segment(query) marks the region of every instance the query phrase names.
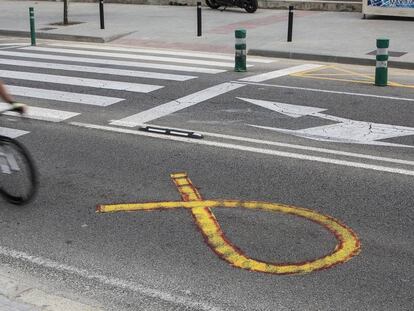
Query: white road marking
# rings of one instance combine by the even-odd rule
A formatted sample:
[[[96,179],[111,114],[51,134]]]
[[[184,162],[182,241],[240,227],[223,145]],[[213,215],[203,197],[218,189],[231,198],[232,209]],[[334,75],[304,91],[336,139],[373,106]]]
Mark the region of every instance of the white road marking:
[[[340,156],[363,159],[382,162],[386,162],[398,164],[410,165],[414,166],[414,161],[410,161],[406,160],[375,156],[361,153],[349,152],[331,149],[316,147],[283,143],[275,141],[258,139],[246,137],[237,136],[215,133],[200,131],[191,130],[187,129],[174,127],[174,129],[182,131],[191,132],[196,132],[204,136],[208,136],[238,141],[256,144],[260,145],[275,146],[292,149],[295,149],[321,153],[332,154]],[[160,126],[156,125],[146,124],[149,126]]]
[[[402,147],[409,147],[413,148],[414,146],[404,145],[377,141],[385,139],[405,136],[414,135],[414,128],[388,124],[383,124],[361,121],[338,117],[322,113],[321,112],[328,109],[297,105],[285,104],[283,103],[243,98],[239,99],[291,117],[297,118],[305,116],[309,116],[316,117],[331,121],[339,122],[335,124],[320,126],[297,130],[292,130],[254,125],[249,125],[255,127],[315,140],[344,143],[351,143],[371,145],[391,146]]]
[[[78,93],[59,91],[50,90],[46,89],[35,88],[23,87],[11,85],[5,85],[10,93],[17,96],[21,96],[33,98],[38,98],[51,100],[56,101],[68,102],[80,104],[97,106],[104,107],[117,103],[125,99],[119,98],[93,95]]]
[[[7,50],[12,49],[17,47],[15,46],[2,46],[4,47],[0,47],[0,50]]]
[[[229,92],[246,85],[246,84],[235,82],[226,82],[186,96],[150,109],[125,118],[111,122],[110,124],[128,127],[134,127],[175,112],[212,98]],[[306,64],[305,65],[297,66],[277,71],[271,72],[267,74],[260,74],[246,78],[250,81],[264,81],[267,79],[272,79],[276,76],[276,72],[279,77],[294,72],[305,71],[320,65]],[[245,80],[244,78],[239,81]]]
[[[25,43],[0,43],[0,46],[29,46],[29,44]]]
[[[122,119],[111,122],[112,125],[116,125],[128,127],[133,127],[144,124],[150,121],[170,114],[189,107],[212,98],[216,97],[220,95],[234,90],[239,88],[243,86],[243,84],[233,83],[224,83],[217,85],[192,94],[186,96],[150,109],[127,117]]]
[[[243,151],[263,154],[281,157],[331,164],[343,166],[391,173],[412,176],[414,176],[414,170],[410,170],[392,167],[368,164],[356,162],[335,159],[309,155],[297,153],[280,151],[276,150],[237,145],[206,140],[200,140],[188,138],[156,134],[135,130],[114,127],[74,122],[70,122],[69,124],[80,127],[100,130],[121,133],[143,136],[160,139],[176,141],[195,144]]]
[[[319,112],[324,111],[327,109],[305,106],[292,105],[283,103],[270,101],[260,100],[237,97],[239,99],[258,106],[289,116],[293,118],[298,118],[304,115],[315,115]]]
[[[272,79],[292,74],[306,71],[322,67],[324,67],[323,65],[313,64],[302,64],[304,65],[300,65],[283,69],[278,70],[261,74],[244,78],[243,79],[239,79],[239,81],[246,82],[261,82]]]
[[[84,44],[62,44],[57,43],[53,44],[48,44],[48,46],[60,46],[86,49],[105,50],[126,52],[139,53],[149,54],[170,55],[189,57],[200,58],[217,59],[234,61],[234,55],[228,55],[212,53],[204,52],[190,52],[178,51],[162,49],[153,49],[145,48],[147,49],[137,48],[128,48],[116,46],[108,46]],[[273,63],[278,61],[274,59],[270,59],[254,57],[249,56],[247,59],[248,62],[263,63]]]
[[[131,61],[124,61],[109,59],[103,59],[80,57],[63,56],[59,55],[22,52],[12,51],[14,52],[6,51],[0,51],[0,56],[7,56],[38,59],[55,60],[70,62],[85,63],[108,65],[139,68],[158,69],[172,71],[179,71],[212,74],[216,74],[226,72],[226,70],[220,69],[175,65],[137,62]]]
[[[161,88],[164,86],[144,84],[133,83],[105,80],[82,78],[67,76],[44,74],[35,73],[19,71],[0,70],[0,76],[6,78],[27,80],[41,82],[45,82],[49,83],[70,85],[108,89],[127,91],[134,92],[144,93],[148,93]]]
[[[191,76],[161,73],[153,72],[139,71],[118,69],[99,67],[72,65],[62,64],[58,63],[40,62],[27,61],[7,59],[0,59],[0,64],[18,66],[28,67],[35,68],[44,68],[58,70],[85,72],[103,74],[144,78],[165,80],[180,81],[185,81],[196,78],[195,76]]]
[[[414,98],[406,98],[400,97],[386,96],[371,94],[359,93],[347,92],[328,90],[322,89],[318,89],[302,87],[298,87],[282,85],[278,85],[262,83],[248,83],[246,82],[247,85],[264,86],[278,88],[283,88],[296,90],[300,90],[314,92],[328,93],[333,94],[346,95],[362,97],[369,97],[383,99],[407,101],[414,101]],[[235,82],[239,82],[237,81],[232,81]]]
[[[22,117],[26,118],[46,121],[53,122],[60,122],[71,118],[80,114],[81,113],[70,112],[66,111],[58,110],[43,108],[32,106],[28,106],[26,113]],[[9,112],[11,111],[3,113],[6,115],[17,116],[21,116],[18,112]],[[0,110],[5,109],[10,105],[5,103],[0,103]]]
[[[191,59],[180,58],[170,57],[165,57],[142,55],[132,54],[114,53],[94,51],[84,50],[61,49],[57,48],[31,47],[24,47],[20,49],[27,50],[47,52],[61,53],[81,55],[85,55],[102,57],[121,58],[130,59],[145,60],[161,62],[169,62],[187,64],[191,64],[209,66],[223,67],[227,67],[234,68],[234,62],[229,63],[225,62],[210,61]]]
[[[376,141],[376,139],[383,139],[395,137],[414,135],[414,131],[409,131],[411,132],[396,129],[386,128],[382,128],[381,125],[373,125],[371,130],[369,122],[353,122],[323,126],[300,130],[292,130],[248,124],[249,126],[274,131],[281,133],[288,134],[313,140],[331,142],[354,144],[374,145],[379,146],[414,148],[414,146]]]
[[[263,145],[276,146],[286,148],[302,150],[321,153],[330,154],[341,156],[372,160],[373,161],[388,162],[398,164],[409,165],[414,166],[414,161],[410,161],[406,160],[391,158],[355,153],[323,148],[292,144],[287,143],[283,143],[275,141],[270,141],[244,137],[215,133],[207,132],[203,132],[192,130],[180,128],[174,128],[174,129],[183,131],[192,132],[197,132],[201,134],[206,137],[207,136],[215,137],[224,139],[233,140]],[[151,126],[150,123],[146,125]]]
[[[30,133],[30,132],[22,130],[9,128],[1,127],[0,128],[0,136],[6,136],[12,138],[16,138],[26,134]]]
[[[73,275],[86,279],[96,281],[105,285],[138,293],[138,294],[153,298],[159,299],[163,301],[175,304],[180,305],[185,309],[193,309],[211,311],[220,311],[221,309],[208,303],[195,300],[190,297],[182,296],[157,289],[154,289],[138,283],[107,276],[102,274],[75,267],[45,258],[39,256],[35,256],[21,251],[14,250],[0,246],[0,255],[32,264],[41,267]]]

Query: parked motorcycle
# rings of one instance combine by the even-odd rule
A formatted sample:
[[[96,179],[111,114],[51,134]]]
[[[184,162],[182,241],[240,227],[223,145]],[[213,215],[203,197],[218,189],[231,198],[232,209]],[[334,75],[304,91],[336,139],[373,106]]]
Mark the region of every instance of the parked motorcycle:
[[[237,6],[241,8],[243,8],[249,13],[253,13],[257,10],[258,6],[258,1],[256,0],[206,0],[206,4],[211,8],[213,9],[217,9],[222,6],[226,7],[229,6]]]

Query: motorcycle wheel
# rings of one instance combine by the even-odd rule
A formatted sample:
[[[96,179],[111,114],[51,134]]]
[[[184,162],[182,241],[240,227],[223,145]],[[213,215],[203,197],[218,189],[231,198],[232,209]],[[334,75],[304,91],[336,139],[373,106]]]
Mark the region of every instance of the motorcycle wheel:
[[[258,6],[258,1],[256,0],[247,0],[245,3],[245,7],[244,5],[245,10],[249,13],[253,13],[257,10]]]
[[[210,8],[215,9],[219,8],[221,6],[214,0],[206,0],[206,3]]]

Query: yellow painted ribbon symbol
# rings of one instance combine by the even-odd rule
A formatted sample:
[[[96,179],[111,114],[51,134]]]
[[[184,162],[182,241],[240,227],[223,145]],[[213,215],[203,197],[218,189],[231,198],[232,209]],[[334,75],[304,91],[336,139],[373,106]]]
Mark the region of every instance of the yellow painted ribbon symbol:
[[[276,203],[271,203],[252,201],[222,200],[203,200],[199,192],[193,185],[186,173],[176,173],[171,176],[181,195],[183,201],[172,201],[148,203],[115,204],[109,205],[101,205],[97,207],[97,212],[141,211],[147,211],[161,209],[168,209],[185,208],[190,210],[207,243],[217,255],[235,267],[253,271],[277,274],[283,274],[306,273],[331,267],[337,264],[346,262],[359,253],[360,249],[360,243],[355,233],[349,228],[334,218],[307,209]],[[308,219],[321,225],[334,234],[338,242],[333,252],[325,256],[308,262],[293,264],[283,264],[269,263],[253,259],[246,256],[226,239],[211,209],[216,207],[257,209],[293,215]]]

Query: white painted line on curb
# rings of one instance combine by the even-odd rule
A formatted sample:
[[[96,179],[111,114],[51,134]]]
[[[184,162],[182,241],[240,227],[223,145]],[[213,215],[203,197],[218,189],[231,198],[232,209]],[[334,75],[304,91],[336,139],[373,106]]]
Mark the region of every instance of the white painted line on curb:
[[[46,89],[35,88],[23,87],[11,85],[5,85],[10,93],[16,96],[21,96],[33,98],[38,98],[66,102],[104,107],[117,103],[125,99],[119,98],[111,97],[78,93],[59,91],[50,90]]]
[[[324,65],[312,64],[302,64],[304,65],[300,65],[283,69],[278,70],[261,74],[244,78],[243,79],[239,79],[239,81],[246,82],[261,82],[272,79],[292,74],[306,71],[322,67],[324,67]]]
[[[143,55],[131,54],[114,53],[84,50],[61,49],[57,48],[31,47],[24,47],[20,49],[26,50],[48,52],[61,53],[92,56],[105,57],[117,58],[130,59],[145,60],[163,62],[169,62],[187,64],[202,65],[206,66],[227,67],[234,68],[234,62],[230,63],[224,62],[210,61],[206,61],[202,60],[168,57],[164,57]]]
[[[45,258],[28,254],[24,252],[14,250],[0,246],[0,255],[34,264],[34,265],[73,275],[90,280],[96,281],[103,284],[114,287],[138,293],[149,297],[158,299],[175,304],[180,305],[184,308],[196,309],[198,310],[219,311],[219,308],[204,302],[197,301],[189,297],[182,296],[162,291],[157,289],[153,289],[141,284],[108,276],[83,269],[78,268]]]
[[[109,59],[103,59],[80,57],[63,56],[59,55],[22,52],[11,51],[0,51],[0,56],[7,56],[38,59],[55,60],[71,62],[86,63],[105,65],[142,68],[155,69],[167,70],[172,71],[179,71],[201,73],[212,74],[216,74],[226,72],[226,70],[220,69],[175,65],[137,62],[131,61],[124,61]]]
[[[123,82],[96,79],[82,78],[67,76],[45,74],[17,71],[4,70],[0,70],[0,76],[5,78],[27,80],[31,81],[44,82],[56,84],[73,85],[77,86],[99,88],[106,89],[119,90],[133,92],[144,93],[148,93],[154,91],[158,89],[163,88],[163,86],[154,85]]]
[[[285,85],[268,84],[264,83],[252,83],[246,82],[245,85],[264,86],[278,88],[283,88],[296,90],[300,90],[313,92],[330,93],[332,94],[347,95],[353,96],[368,97],[383,99],[395,100],[408,101],[414,101],[414,98],[405,98],[401,97],[385,96],[372,94],[358,93],[349,92],[337,91],[322,89],[318,89],[302,87],[289,86]],[[237,81],[231,81],[234,82],[238,82],[243,83],[245,82]]]
[[[182,56],[186,57],[203,58],[214,59],[227,60],[234,61],[234,55],[229,55],[213,53],[205,52],[190,52],[178,51],[162,49],[152,49],[148,48],[144,49],[140,48],[130,48],[115,46],[108,46],[85,44],[68,44],[55,43],[51,44],[48,44],[48,46],[67,47],[90,49],[101,50],[116,51],[136,53],[152,54],[167,55]],[[247,59],[248,62],[263,63],[273,63],[279,60],[271,59],[261,58],[249,56]]]
[[[115,125],[129,127],[133,127],[145,124],[145,123],[159,118],[189,107],[220,95],[235,90],[245,85],[237,83],[223,83],[206,89],[169,102],[139,113],[127,117],[122,119],[111,122],[111,125]]]
[[[409,170],[397,168],[362,163],[335,159],[322,157],[290,152],[278,151],[276,150],[237,145],[233,144],[217,142],[205,140],[196,140],[189,138],[178,137],[161,135],[134,130],[105,126],[75,122],[70,122],[69,124],[80,127],[108,131],[112,132],[129,134],[150,137],[160,139],[169,140],[208,146],[230,149],[276,156],[309,161],[332,164],[348,167],[365,169],[391,173],[405,175],[414,176],[414,170]]]
[[[70,71],[85,72],[92,73],[134,77],[165,80],[180,81],[186,81],[191,79],[198,78],[195,76],[191,76],[161,73],[153,72],[139,71],[118,69],[99,67],[84,66],[74,65],[70,65],[57,63],[39,62],[17,60],[7,59],[0,59],[0,64],[18,66],[28,67],[33,68],[44,68],[49,69]]]
[[[12,138],[16,138],[26,134],[30,133],[30,132],[22,130],[14,129],[10,128],[0,127],[0,136],[6,136]]]

